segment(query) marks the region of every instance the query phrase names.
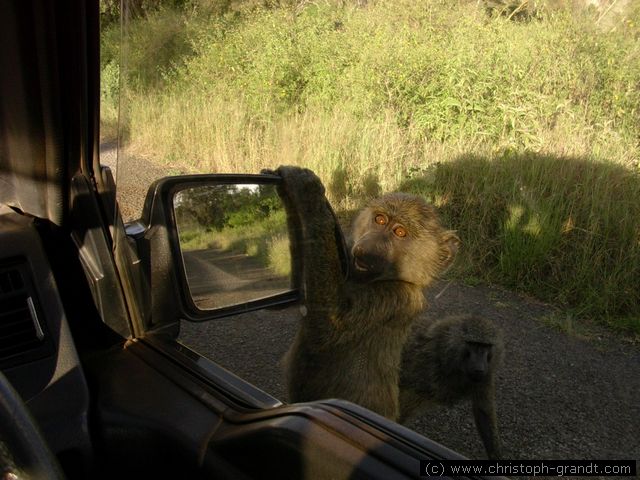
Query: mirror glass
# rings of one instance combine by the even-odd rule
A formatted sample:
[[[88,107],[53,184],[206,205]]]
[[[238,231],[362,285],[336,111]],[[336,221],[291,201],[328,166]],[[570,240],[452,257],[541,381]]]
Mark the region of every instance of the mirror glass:
[[[197,308],[207,310],[240,304],[286,292],[291,290],[291,261],[285,211],[274,184],[226,184],[222,185],[203,185],[182,190],[176,193],[173,202],[182,257],[187,281],[192,298]]]

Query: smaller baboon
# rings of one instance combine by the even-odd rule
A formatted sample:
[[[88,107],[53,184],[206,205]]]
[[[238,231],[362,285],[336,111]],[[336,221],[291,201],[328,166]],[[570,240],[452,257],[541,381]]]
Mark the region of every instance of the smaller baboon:
[[[396,193],[386,195],[370,203],[356,218],[350,235],[349,250],[350,275],[346,278],[341,267],[339,226],[325,198],[323,185],[312,171],[295,167],[281,167],[275,172],[282,177],[281,192],[285,204],[290,229],[302,232],[300,243],[292,246],[294,257],[302,256],[304,267],[302,281],[304,293],[305,312],[295,339],[284,359],[290,402],[300,402],[331,398],[340,398],[357,403],[393,420],[397,419],[399,412],[399,372],[402,349],[413,320],[426,306],[423,290],[451,263],[458,248],[459,240],[454,233],[443,228],[433,207],[417,196]]]
[[[476,426],[489,458],[496,459],[501,456],[495,405],[495,387],[496,371],[502,359],[503,343],[501,330],[489,319],[473,315],[459,315],[446,317],[432,322],[416,323],[403,351],[400,378],[400,422],[404,422],[434,404],[450,406],[462,400],[470,399]]]

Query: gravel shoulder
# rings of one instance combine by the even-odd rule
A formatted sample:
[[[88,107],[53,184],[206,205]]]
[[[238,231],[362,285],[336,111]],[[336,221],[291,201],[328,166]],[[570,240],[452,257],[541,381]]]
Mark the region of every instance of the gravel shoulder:
[[[118,158],[117,145],[115,141],[101,142],[100,149],[100,156],[101,164],[110,168],[117,185],[117,199],[123,219],[125,223],[140,218],[148,187],[156,180],[168,176],[188,173],[183,169],[170,166],[164,167],[140,157],[126,155],[122,158]]]
[[[505,458],[522,459],[640,459],[640,347],[606,333],[590,335],[588,339],[564,333],[544,321],[557,312],[550,306],[500,288],[484,285],[471,287],[457,282],[437,284],[428,291],[429,307],[423,316],[427,319],[455,313],[474,312],[494,319],[505,332],[505,357],[497,381],[497,407]],[[180,341],[276,397],[287,400],[280,360],[295,334],[299,315],[297,306],[280,310],[266,310],[199,324],[183,323]],[[438,408],[415,419],[407,426],[471,458],[484,458],[484,452],[472,420],[470,405],[462,404],[452,408]],[[119,200],[125,221],[139,217],[148,185],[157,178],[184,172],[168,167],[160,167],[142,159],[128,158],[126,165],[121,165],[117,179]],[[102,162],[113,165],[115,151],[106,144],[102,150]]]

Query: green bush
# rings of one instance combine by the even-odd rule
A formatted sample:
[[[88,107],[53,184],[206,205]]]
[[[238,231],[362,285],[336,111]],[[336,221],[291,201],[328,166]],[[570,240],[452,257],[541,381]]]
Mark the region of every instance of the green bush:
[[[591,17],[561,11],[539,22],[517,23],[500,18],[489,21],[479,9],[461,6],[456,9],[436,2],[379,2],[367,9],[341,7],[331,3],[314,4],[298,12],[291,9],[258,10],[230,26],[221,20],[194,43],[195,53],[184,72],[181,87],[195,85],[202,92],[219,92],[242,99],[255,115],[267,117],[284,112],[299,112],[311,107],[340,108],[360,116],[379,117],[392,110],[398,123],[423,140],[450,141],[468,137],[515,148],[543,148],[545,132],[578,121],[577,129],[601,126],[632,140],[637,130],[640,98],[638,48],[634,38],[638,29],[629,25],[615,34],[599,32]]]

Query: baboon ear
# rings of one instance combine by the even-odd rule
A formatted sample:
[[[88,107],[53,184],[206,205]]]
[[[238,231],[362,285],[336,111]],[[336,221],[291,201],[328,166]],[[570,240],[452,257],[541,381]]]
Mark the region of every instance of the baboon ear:
[[[446,231],[442,237],[442,242],[445,248],[446,254],[442,260],[442,265],[443,271],[447,269],[451,266],[460,247],[461,242],[459,238],[454,231]]]

